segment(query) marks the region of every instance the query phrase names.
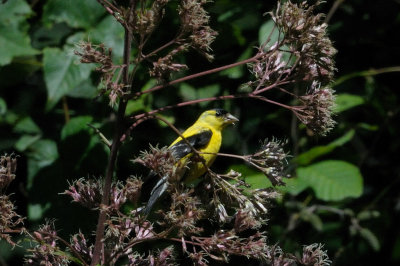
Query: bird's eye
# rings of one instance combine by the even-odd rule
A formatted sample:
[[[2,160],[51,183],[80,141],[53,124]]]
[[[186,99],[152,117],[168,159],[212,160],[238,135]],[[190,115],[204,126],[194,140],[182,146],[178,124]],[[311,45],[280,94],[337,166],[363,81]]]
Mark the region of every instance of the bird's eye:
[[[217,117],[227,114],[227,111],[226,111],[222,109],[216,109],[216,114],[215,114]]]

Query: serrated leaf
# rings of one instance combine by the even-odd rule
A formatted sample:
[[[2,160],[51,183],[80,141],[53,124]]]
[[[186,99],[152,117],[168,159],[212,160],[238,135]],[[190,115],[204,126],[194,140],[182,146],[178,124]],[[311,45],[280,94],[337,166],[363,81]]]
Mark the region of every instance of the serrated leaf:
[[[378,239],[374,233],[370,230],[367,228],[361,228],[359,232],[362,237],[366,240],[373,249],[375,251],[379,251],[380,249],[380,243]]]
[[[23,56],[34,55],[40,52],[31,47],[30,40],[28,33],[28,25],[26,21],[28,15],[32,13],[28,4],[22,0],[17,0],[13,1],[9,1],[2,5],[0,9],[0,46],[2,50],[0,54],[0,66],[9,64],[14,57],[19,56]]]
[[[365,100],[360,96],[359,95],[355,95],[344,93],[337,95],[335,101],[335,106],[333,110],[335,113],[339,113],[357,106],[364,104]]]
[[[48,25],[54,22],[58,23],[63,22],[67,23],[70,27],[75,28],[83,28],[87,29],[91,27],[95,27],[100,19],[105,13],[104,8],[96,1],[67,0],[48,0],[43,8],[43,22]]]
[[[297,170],[297,174],[298,178],[307,183],[314,191],[318,199],[329,201],[335,201],[342,200],[348,197],[358,197],[362,194],[363,184],[363,180],[359,169],[355,166],[349,163],[342,161],[328,160],[305,167],[299,167]]]
[[[91,122],[93,118],[90,116],[78,116],[80,117],[75,117],[71,119],[70,120],[62,129],[61,132],[61,139],[64,140],[68,137],[72,135],[74,135],[84,130],[88,130],[88,125],[86,124],[91,123]]]
[[[49,111],[62,97],[75,89],[90,77],[91,70],[95,67],[92,65],[84,64],[80,64],[77,57],[73,54],[72,50],[62,50],[55,48],[45,48],[43,51],[44,55],[43,60],[44,77],[48,94],[48,102],[46,107]]]

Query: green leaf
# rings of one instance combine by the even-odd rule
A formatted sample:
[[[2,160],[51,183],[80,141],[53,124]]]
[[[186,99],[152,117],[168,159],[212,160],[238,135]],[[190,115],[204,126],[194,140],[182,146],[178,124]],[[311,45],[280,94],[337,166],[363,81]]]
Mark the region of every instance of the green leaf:
[[[339,138],[335,140],[327,145],[323,146],[318,146],[314,147],[307,151],[298,155],[295,159],[295,162],[299,165],[307,165],[317,158],[323,155],[325,155],[331,152],[336,148],[343,145],[352,139],[356,131],[352,129]]]
[[[88,31],[90,40],[92,38],[92,42],[97,44],[102,43],[108,48],[112,48],[112,52],[114,63],[122,64],[123,53],[124,37],[124,30],[120,23],[119,23],[111,16],[107,16],[97,24],[93,30]],[[120,60],[119,62],[116,60]]]
[[[13,130],[14,132],[19,133],[26,133],[37,134],[41,133],[41,130],[36,124],[30,117],[25,117],[16,124]]]
[[[58,151],[56,142],[52,140],[47,139],[43,139],[35,142],[29,146],[29,151],[27,152],[28,160],[28,170],[27,187],[28,191],[32,186],[34,177],[40,169],[52,164],[58,157]]]
[[[22,135],[15,144],[15,149],[21,152],[25,151],[26,149],[38,140],[39,140],[41,136],[39,135],[31,136],[33,135]]]
[[[46,211],[51,207],[51,203],[49,202],[47,202],[44,206],[40,204],[28,204],[27,208],[28,218],[31,221],[36,221],[40,220],[45,212]]]
[[[221,72],[220,71],[220,75],[225,76],[227,76],[232,79],[236,79],[241,78],[244,74],[246,69],[246,65],[241,65],[231,68],[227,69]],[[248,47],[240,56],[237,60],[237,62],[239,62],[251,57],[252,53],[253,53],[254,47],[250,46],[252,47]]]
[[[83,28],[87,29],[96,26],[100,18],[104,15],[105,11],[103,7],[96,1],[67,0],[48,0],[43,8],[43,22],[48,25],[54,22],[58,23],[63,22],[67,23],[70,27],[75,28]]]
[[[336,95],[335,106],[333,110],[335,113],[339,113],[357,106],[364,104],[365,101],[364,100],[361,96],[357,95],[347,94],[348,93],[344,93]]]
[[[44,55],[43,60],[43,64],[44,76],[48,94],[48,98],[47,109],[51,109],[60,99],[62,97],[82,85],[83,82],[89,78],[91,71],[94,67],[93,65],[83,64],[79,64],[77,56],[73,55],[73,51],[62,50],[55,48],[45,48],[43,51]]]
[[[192,86],[186,83],[181,83],[181,84],[179,87],[179,93],[180,95],[185,101],[192,100],[196,99],[197,96],[196,89]]]
[[[186,83],[182,83],[179,88],[179,93],[184,100],[186,101],[199,99],[213,97],[217,95],[219,93],[220,89],[220,85],[218,84],[213,84],[208,86],[202,87],[197,89]],[[198,104],[203,107],[209,103],[206,102],[202,102]]]
[[[236,165],[232,165],[230,168],[242,174],[242,178],[243,177],[245,182],[251,185],[251,189],[261,189],[269,187],[273,186],[272,185],[268,178],[262,173],[254,169],[242,164],[238,164]]]
[[[3,115],[5,115],[7,110],[7,105],[4,99],[2,98],[0,98],[0,116]]]
[[[363,180],[359,169],[355,166],[349,163],[342,161],[329,160],[321,162],[305,167],[299,167],[297,170],[297,177],[310,186],[314,191],[317,198],[326,201],[335,201],[342,200],[348,197],[358,197],[362,194],[363,184]]]
[[[367,228],[361,228],[359,232],[362,237],[366,240],[373,249],[375,251],[379,251],[380,249],[380,244],[378,239],[374,233],[372,233],[372,231]]]
[[[320,217],[317,215],[308,211],[301,211],[300,214],[300,218],[304,221],[308,222],[318,231],[322,231],[323,229],[323,223]]]
[[[25,19],[32,13],[28,4],[22,0],[16,0],[14,1],[8,1],[0,7],[0,45],[1,49],[0,58],[0,66],[9,64],[14,57],[19,56],[35,55],[39,52],[31,47],[30,40],[28,33],[28,24]]]
[[[292,195],[298,195],[308,187],[308,183],[307,183],[300,179],[295,177],[291,178],[283,178],[283,182],[287,185],[278,187],[278,190],[282,192],[289,193]]]
[[[274,28],[275,22],[271,19],[270,19],[261,26],[259,30],[259,44],[262,45],[268,38],[270,35],[270,40],[269,45],[273,45],[276,41],[277,42],[280,36],[279,37],[279,32],[277,28],[275,26],[275,30]],[[273,28],[274,30],[272,33]]]
[[[90,116],[78,116],[80,117],[75,117],[71,119],[70,120],[62,129],[61,132],[61,139],[64,140],[68,137],[72,135],[74,135],[84,130],[88,130],[89,128],[87,124],[92,122],[92,117]]]

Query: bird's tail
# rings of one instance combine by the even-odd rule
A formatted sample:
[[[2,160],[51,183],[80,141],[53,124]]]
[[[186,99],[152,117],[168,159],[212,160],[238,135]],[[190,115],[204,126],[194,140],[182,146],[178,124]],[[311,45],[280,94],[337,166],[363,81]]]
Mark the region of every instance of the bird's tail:
[[[168,175],[167,175],[165,176],[159,180],[152,190],[150,194],[150,197],[145,208],[143,209],[143,213],[147,216],[150,212],[152,208],[157,201],[165,192],[168,186]]]

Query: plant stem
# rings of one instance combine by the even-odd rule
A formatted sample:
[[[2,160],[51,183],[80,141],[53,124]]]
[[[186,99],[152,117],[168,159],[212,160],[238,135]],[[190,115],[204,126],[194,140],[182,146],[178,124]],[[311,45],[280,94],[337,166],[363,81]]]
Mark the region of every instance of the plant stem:
[[[121,99],[119,103],[116,121],[115,124],[115,129],[109,160],[107,166],[106,174],[104,182],[103,193],[101,204],[106,207],[109,203],[110,195],[110,191],[112,183],[112,179],[115,167],[115,163],[117,158],[118,150],[121,145],[120,137],[124,130],[123,126],[123,122],[125,118],[125,114],[127,103],[124,99]],[[104,255],[102,242],[104,234],[107,215],[106,211],[100,207],[100,211],[97,225],[96,234],[95,247],[94,245],[93,258],[91,264],[93,266],[99,264],[101,255]],[[123,61],[126,66],[123,70],[123,81],[125,85],[129,84],[129,65],[131,52],[132,36],[129,29],[125,28],[124,49],[124,56]],[[129,21],[129,15],[127,20]]]

